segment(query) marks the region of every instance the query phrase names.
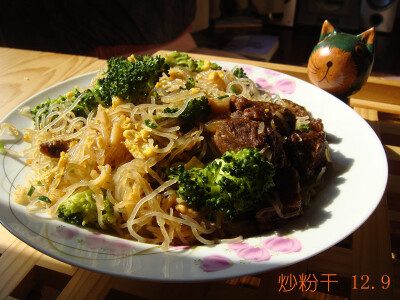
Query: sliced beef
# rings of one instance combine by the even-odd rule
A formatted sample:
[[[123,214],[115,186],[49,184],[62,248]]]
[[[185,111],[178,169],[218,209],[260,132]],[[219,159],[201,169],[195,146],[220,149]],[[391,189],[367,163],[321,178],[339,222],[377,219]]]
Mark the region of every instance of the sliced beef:
[[[317,131],[309,130],[311,131],[300,132],[300,131],[292,133],[287,139],[285,146],[286,152],[290,160],[292,166],[297,169],[300,175],[302,185],[303,184],[308,184],[313,182],[318,175],[322,168],[327,163],[325,154],[326,148],[326,133],[323,131]]]
[[[305,107],[291,101],[287,99],[281,99],[281,101],[285,104],[283,105],[287,108],[294,114],[298,117],[303,117],[307,116],[310,117],[309,113],[308,112]]]
[[[232,118],[239,114],[242,115],[250,120],[254,120],[262,122],[274,128],[282,135],[286,135],[290,133],[295,128],[296,120],[296,116],[287,108],[275,103],[269,103],[257,101],[250,101],[243,97],[236,97],[231,99],[231,106]]]
[[[221,153],[233,150],[236,152],[248,147],[261,149],[267,146],[269,147],[267,151],[271,154],[271,161],[276,168],[280,168],[292,166],[299,172],[302,184],[307,184],[313,181],[319,173],[321,169],[326,163],[325,153],[326,147],[326,134],[323,130],[323,125],[321,119],[314,119],[304,107],[286,99],[281,100],[282,105],[277,103],[271,103],[255,101],[251,101],[243,97],[231,97],[231,115],[218,124],[214,133],[213,139],[217,147]],[[303,130],[295,130],[297,117],[307,117],[307,128]]]
[[[249,100],[244,97],[231,97],[230,106],[231,111],[232,113],[236,111],[242,111],[247,108],[252,106],[254,102],[254,101]]]
[[[225,120],[224,122],[220,122],[213,136],[213,141],[221,153],[221,154],[227,151],[233,151],[237,152],[245,148],[257,148],[261,149],[267,145],[270,147],[267,151],[271,151],[271,161],[275,166],[280,167],[286,166],[288,163],[283,145],[283,138],[279,133],[266,126],[263,122],[250,120],[241,114],[235,114],[235,116]]]
[[[266,127],[259,133],[260,122],[249,120],[243,117],[239,117],[226,119],[225,118],[224,122],[220,122],[213,137],[215,143],[221,154],[227,151],[233,151],[237,152],[245,148],[260,148],[264,146],[266,142]]]
[[[267,140],[266,144],[270,147],[266,150],[271,154],[270,162],[277,168],[281,168],[286,167],[289,165],[289,161],[287,157],[286,153],[284,149],[284,143],[283,145],[284,140],[282,136],[276,131],[269,127],[267,127]]]
[[[323,131],[323,124],[321,119],[317,119],[311,118],[310,117],[308,125],[310,129],[311,130],[319,132],[319,131]]]
[[[323,129],[322,121],[311,116],[304,107],[285,99],[279,102],[271,103],[252,101],[242,97],[231,97],[230,109],[231,115],[225,119],[210,120],[210,124],[205,128],[213,128],[210,132],[216,147],[222,153],[232,150],[236,152],[248,147],[262,149],[271,157],[270,161],[276,167],[275,184],[275,191],[279,196],[282,207],[280,216],[272,206],[256,208],[257,212],[255,216],[258,225],[261,230],[271,228],[283,222],[288,218],[302,213],[302,205],[301,188],[314,182],[321,170],[327,163],[325,156],[326,146],[326,134]],[[305,120],[307,125],[302,128],[296,128],[298,118]]]
[[[286,107],[297,117],[308,117],[308,124],[307,124],[311,131],[312,130],[317,131],[322,131],[323,129],[322,119],[314,119],[303,106],[297,104],[291,101],[286,99],[282,99],[281,101],[285,104],[285,108]]]

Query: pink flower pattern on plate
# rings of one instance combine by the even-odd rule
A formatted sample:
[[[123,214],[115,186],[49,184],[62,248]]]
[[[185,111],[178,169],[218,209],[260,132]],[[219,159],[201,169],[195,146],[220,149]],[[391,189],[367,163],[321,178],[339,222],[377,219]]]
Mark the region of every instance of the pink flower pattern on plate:
[[[60,227],[55,230],[55,231],[51,233],[51,235],[57,238],[70,240],[79,234],[79,230],[75,228],[61,227]]]
[[[273,237],[267,239],[262,242],[263,247],[272,251],[276,252],[287,253],[298,252],[302,250],[302,246],[299,240],[295,238]]]
[[[228,258],[224,256],[220,255],[211,255],[204,257],[204,258],[201,262],[200,268],[204,271],[207,272],[213,272],[223,270],[232,267],[232,261]]]
[[[288,79],[279,79],[274,85],[275,89],[279,92],[287,94],[291,94],[295,91],[296,87],[295,81]]]
[[[253,72],[253,68],[250,66],[243,65],[242,67],[247,76],[251,75]]]
[[[296,84],[295,81],[288,79],[281,79],[277,81],[273,84],[269,83],[266,79],[262,78],[257,78],[255,81],[256,85],[260,88],[266,89],[271,93],[276,93],[293,94],[296,88]]]
[[[240,257],[247,260],[258,261],[265,261],[270,260],[271,256],[269,252],[266,248],[253,246],[246,243],[234,243],[227,246],[231,249]]]
[[[262,241],[260,246],[254,246],[244,242],[233,243],[227,245],[227,248],[234,251],[237,256],[243,259],[256,262],[267,261],[271,259],[271,255],[270,251],[274,252],[287,254],[290,253],[302,251],[302,246],[299,240],[295,238],[287,238],[276,236],[265,239]],[[213,272],[223,270],[232,266],[232,261],[227,257],[219,255],[208,255],[201,262],[200,268],[206,272]]]
[[[86,245],[89,249],[93,250],[102,248],[106,244],[106,240],[103,235],[99,234],[90,234],[92,235],[88,235],[85,239]]]
[[[270,76],[278,76],[282,74],[280,73],[279,72],[267,69],[265,69],[264,72],[265,75]]]
[[[187,246],[183,245],[185,246],[171,246],[170,249],[171,250],[175,252],[181,252],[185,251],[192,248],[190,247],[192,246]]]
[[[266,79],[260,77],[255,80],[256,85],[260,88],[267,89],[271,92],[274,92],[275,89],[273,87]]]

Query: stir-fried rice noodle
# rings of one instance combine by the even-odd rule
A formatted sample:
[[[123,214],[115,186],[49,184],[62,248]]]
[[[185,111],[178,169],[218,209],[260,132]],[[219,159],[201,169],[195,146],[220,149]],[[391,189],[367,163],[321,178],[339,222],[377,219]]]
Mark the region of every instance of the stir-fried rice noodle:
[[[201,122],[188,131],[180,131],[183,123],[175,117],[181,113],[192,98],[202,96],[213,99],[226,94],[233,95],[232,86],[241,95],[254,101],[271,101],[270,94],[259,91],[254,83],[248,78],[238,79],[229,71],[215,71],[211,70],[194,73],[183,67],[175,67],[170,69],[171,76],[163,75],[154,89],[160,97],[155,98],[151,91],[147,104],[134,105],[114,96],[112,106],[107,108],[99,106],[96,113],[89,114],[88,118],[76,117],[72,111],[79,102],[80,96],[73,103],[55,104],[49,108],[50,113],[43,119],[36,117],[34,121],[34,128],[26,131],[25,140],[31,144],[22,153],[31,169],[26,184],[18,186],[15,193],[15,201],[27,204],[27,210],[31,213],[45,212],[55,217],[59,205],[73,194],[90,189],[96,202],[100,227],[106,228],[102,221],[101,212],[104,208],[104,196],[112,203],[118,226],[113,229],[120,235],[142,242],[158,244],[165,248],[173,244],[188,245],[198,241],[204,244],[215,243],[201,236],[216,230],[220,225],[203,219],[190,209],[177,209],[183,202],[171,187],[177,180],[167,180],[161,173],[163,168],[187,163],[195,156],[200,162],[207,153],[213,153],[213,147],[203,134],[204,127]],[[40,144],[54,140],[68,142],[68,150],[61,153],[60,158],[52,158],[40,153]],[[182,88],[190,76],[196,80],[196,87],[189,90]],[[181,109],[173,113],[163,113],[164,108],[173,106]],[[28,186],[35,186],[35,191],[30,197],[26,197]],[[37,200],[40,194],[51,200],[50,204]],[[308,123],[305,118],[298,120],[299,124]],[[152,128],[147,125],[149,121],[157,125]],[[275,201],[273,205],[279,208],[279,202]],[[40,110],[35,116],[41,116]]]

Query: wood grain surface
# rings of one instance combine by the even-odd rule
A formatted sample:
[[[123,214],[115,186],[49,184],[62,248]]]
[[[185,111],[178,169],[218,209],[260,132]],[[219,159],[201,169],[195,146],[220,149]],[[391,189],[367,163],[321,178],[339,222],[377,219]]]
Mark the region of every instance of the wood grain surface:
[[[363,117],[368,121],[380,137],[387,154],[389,165],[389,180],[387,190],[375,213],[352,235],[333,247],[307,260],[292,266],[258,275],[201,283],[167,283],[145,282],[108,276],[77,268],[56,260],[32,249],[0,226],[0,299],[83,299],[258,299],[400,299],[400,155],[400,82],[371,76],[366,85],[351,98],[350,105]],[[0,48],[0,118],[31,96],[61,81],[105,67],[105,62],[95,58],[6,48]],[[321,284],[316,291],[296,291],[285,293],[279,291],[278,276],[284,274],[334,274],[343,280],[342,284],[336,285],[329,291]],[[192,54],[196,58],[215,60],[226,60],[250,64],[279,71],[308,81],[306,68],[300,67],[222,57]],[[362,275],[379,278],[384,275],[389,275],[391,282],[390,287],[386,289],[365,290],[352,288],[352,277]]]
[[[35,51],[21,50],[5,48],[0,48],[0,119],[15,107],[33,95],[43,90],[67,79],[106,67],[105,62],[91,57],[75,56]]]

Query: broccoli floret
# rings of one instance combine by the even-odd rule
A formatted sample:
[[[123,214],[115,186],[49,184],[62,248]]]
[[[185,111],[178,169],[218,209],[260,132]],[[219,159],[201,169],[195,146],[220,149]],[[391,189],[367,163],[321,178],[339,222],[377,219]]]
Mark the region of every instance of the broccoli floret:
[[[68,98],[64,95],[60,95],[60,96],[54,99],[50,99],[48,96],[45,101],[42,102],[35,107],[30,111],[34,116],[33,119],[34,119],[39,110],[44,109],[38,117],[40,118],[42,115],[46,115],[49,113],[48,109],[51,105],[55,104],[59,104],[64,103],[67,99]]]
[[[194,59],[191,57],[186,53],[178,51],[173,51],[166,54],[166,58],[167,58],[166,62],[169,66],[173,67],[179,65],[177,66],[182,66],[187,67],[190,71],[195,72],[199,72],[204,71],[209,69],[216,70],[220,70],[223,68],[215,63],[210,63],[210,65],[203,60],[198,60]]]
[[[241,67],[235,67],[232,71],[233,75],[234,75],[238,78],[247,78],[247,74],[245,73],[243,68]]]
[[[238,214],[254,210],[256,205],[264,200],[264,193],[274,186],[273,177],[275,173],[273,165],[256,149],[246,148],[236,153],[233,151],[224,153],[222,157],[214,160],[204,168],[194,168],[186,171],[182,166],[168,169],[169,178],[176,178],[178,185],[177,193],[188,205],[198,211],[205,213],[208,219],[215,220],[216,215],[223,215],[226,220],[233,220]]]
[[[108,66],[104,78],[99,79],[97,83],[98,87],[94,89],[95,94],[99,95],[103,102],[107,102],[107,106],[111,105],[111,100],[113,96],[119,96],[128,102],[137,103],[146,98],[164,72],[168,72],[169,66],[165,64],[165,58],[160,56],[152,57],[148,55],[143,56],[135,56],[133,62],[122,57],[118,58],[112,58],[108,60]]]
[[[98,107],[99,104],[106,106],[104,102],[98,97],[97,97],[91,89],[86,89],[82,94],[78,91],[74,94],[73,100],[74,100],[79,96],[81,95],[81,99],[77,105],[76,105],[72,111],[74,112],[75,116],[87,117],[90,112]]]
[[[186,89],[189,90],[195,86],[196,81],[191,77],[187,79],[189,80],[185,83],[185,85]]]
[[[201,96],[201,97],[194,98],[189,101],[186,108],[183,111],[183,112],[179,114],[178,119],[182,120],[186,122],[193,122],[201,120],[204,120],[211,112],[211,107],[209,104],[208,100],[205,96]],[[176,108],[171,108],[167,108],[162,111],[165,113],[174,113],[178,111],[180,109]]]
[[[65,102],[66,98],[65,96],[60,95],[60,96],[54,99],[49,99],[51,98],[47,97],[46,100],[39,104],[31,110],[31,113],[35,115],[39,110],[43,108],[47,108],[54,104],[59,104]],[[47,113],[47,109],[45,112]]]
[[[211,112],[211,107],[209,104],[208,100],[205,96],[201,96],[201,97],[194,98],[190,100],[186,108],[178,117],[180,119],[184,121],[188,121],[193,122],[199,120],[204,120]]]
[[[168,107],[164,109],[163,112],[164,113],[170,114],[175,113],[180,109],[176,108],[172,108]]]
[[[91,190],[87,190],[82,192],[75,194],[71,196],[60,205],[57,211],[58,213],[58,217],[66,222],[71,224],[90,227],[95,228],[100,228],[98,222],[96,201],[92,197],[93,192]],[[102,212],[102,218],[103,224],[108,225],[116,225],[117,219],[114,213],[113,208],[109,200],[106,197],[104,200],[104,209]]]
[[[55,104],[59,104],[63,103],[67,101],[71,103],[75,101],[81,95],[81,99],[72,111],[76,116],[87,117],[88,114],[100,104],[104,104],[99,97],[96,97],[91,89],[85,90],[82,94],[78,89],[74,89],[69,92],[65,95],[60,95],[60,96],[54,99],[47,98],[46,100],[38,105],[33,109],[32,108],[31,113],[35,115],[33,118],[34,120],[36,115],[41,108],[45,107],[45,108],[38,117],[40,118],[50,113],[48,109],[51,105]],[[72,91],[72,96],[67,97],[66,95],[71,94]]]
[[[153,57],[147,55],[134,57],[134,62],[122,57],[118,58],[112,58],[107,61],[107,68],[102,78],[98,79],[93,87],[82,92],[82,97],[78,104],[73,110],[75,115],[85,117],[100,104],[105,107],[111,106],[113,96],[120,96],[123,100],[137,104],[146,99],[148,95],[164,72],[168,71],[169,67],[165,62],[165,58],[160,56]],[[68,98],[64,95],[52,100],[48,98],[30,111],[35,116],[39,109],[44,107],[48,108],[55,103],[63,103],[68,100],[72,102],[81,94],[78,90],[74,90],[73,97]],[[42,114],[47,115],[49,109],[45,109]]]

